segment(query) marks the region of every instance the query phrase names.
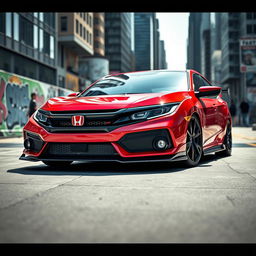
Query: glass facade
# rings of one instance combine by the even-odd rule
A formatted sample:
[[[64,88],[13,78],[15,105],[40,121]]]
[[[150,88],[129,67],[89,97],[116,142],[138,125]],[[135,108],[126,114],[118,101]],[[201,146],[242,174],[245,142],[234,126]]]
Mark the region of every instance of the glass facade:
[[[6,17],[5,26],[6,24],[5,30],[6,36],[11,37],[12,37],[12,13],[8,12],[6,13]]]
[[[56,40],[57,34],[55,21],[56,17],[56,13],[46,12],[23,12],[19,13],[13,12],[2,12],[0,15],[0,45],[1,57],[6,48],[5,55],[7,56],[5,60],[0,62],[0,69],[20,75],[28,76],[28,77],[46,82],[56,83],[57,64],[56,57]],[[41,75],[39,69],[46,74],[45,78]],[[48,71],[50,75],[47,75]]]
[[[135,48],[136,66],[136,70],[138,71],[145,70],[149,70],[153,69],[153,23],[152,18],[153,18],[151,13],[135,13],[134,15],[135,27]]]
[[[105,13],[105,54],[109,61],[109,66],[110,72],[128,72],[133,70],[132,65],[131,57],[132,53],[131,48],[131,13]]]
[[[15,13],[14,14],[14,27],[13,25],[14,33],[14,39],[18,41],[19,41],[19,14]]]

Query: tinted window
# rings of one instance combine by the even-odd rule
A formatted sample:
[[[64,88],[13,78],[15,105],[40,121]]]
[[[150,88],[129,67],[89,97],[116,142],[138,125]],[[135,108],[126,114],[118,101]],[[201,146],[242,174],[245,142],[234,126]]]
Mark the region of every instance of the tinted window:
[[[198,91],[200,87],[205,86],[211,86],[211,84],[210,84],[204,79],[199,75],[195,74],[193,76],[194,90],[197,91]]]
[[[141,72],[129,73],[117,75],[107,76],[97,82],[90,88],[81,95],[82,96],[112,95],[128,94],[157,93],[164,93],[180,91],[188,91],[187,77],[187,73],[182,71],[177,71],[173,72],[169,71],[150,71],[148,72]]]

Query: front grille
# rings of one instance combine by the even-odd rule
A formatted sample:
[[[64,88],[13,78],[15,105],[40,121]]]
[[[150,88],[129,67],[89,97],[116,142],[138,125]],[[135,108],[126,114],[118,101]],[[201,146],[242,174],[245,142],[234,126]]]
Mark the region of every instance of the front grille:
[[[44,155],[50,157],[48,156],[57,157],[55,156],[62,157],[67,157],[67,156],[71,157],[92,156],[110,156],[117,155],[117,153],[111,143],[48,143],[48,144],[44,153]]]
[[[70,118],[57,118],[59,119],[51,118],[49,119],[52,127],[73,127],[71,120],[71,116]],[[106,126],[111,125],[113,122],[113,120],[85,120],[84,125],[81,127],[91,127]]]

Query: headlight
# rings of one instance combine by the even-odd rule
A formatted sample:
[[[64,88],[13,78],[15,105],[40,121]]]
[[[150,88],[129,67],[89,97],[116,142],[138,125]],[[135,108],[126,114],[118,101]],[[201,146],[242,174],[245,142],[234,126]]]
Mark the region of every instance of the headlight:
[[[47,116],[44,114],[40,112],[38,111],[40,110],[36,110],[33,117],[34,117],[35,120],[39,122],[46,123],[47,121]]]
[[[139,120],[146,119],[150,119],[162,116],[169,114],[171,114],[176,110],[179,105],[179,103],[175,104],[173,104],[168,106],[164,106],[157,108],[149,110],[147,110],[135,113],[130,116],[132,120]]]

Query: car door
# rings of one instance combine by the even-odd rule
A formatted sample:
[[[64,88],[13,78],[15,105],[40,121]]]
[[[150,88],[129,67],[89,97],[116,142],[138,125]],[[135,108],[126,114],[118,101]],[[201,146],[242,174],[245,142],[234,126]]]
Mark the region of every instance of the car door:
[[[215,136],[218,132],[218,126],[216,122],[217,107],[216,106],[217,102],[216,101],[216,96],[205,96],[199,98],[203,112],[203,118],[202,123],[203,127],[203,146],[206,146],[213,143],[214,145]],[[193,74],[194,92],[198,91],[201,86],[211,86],[203,77],[198,74]]]

